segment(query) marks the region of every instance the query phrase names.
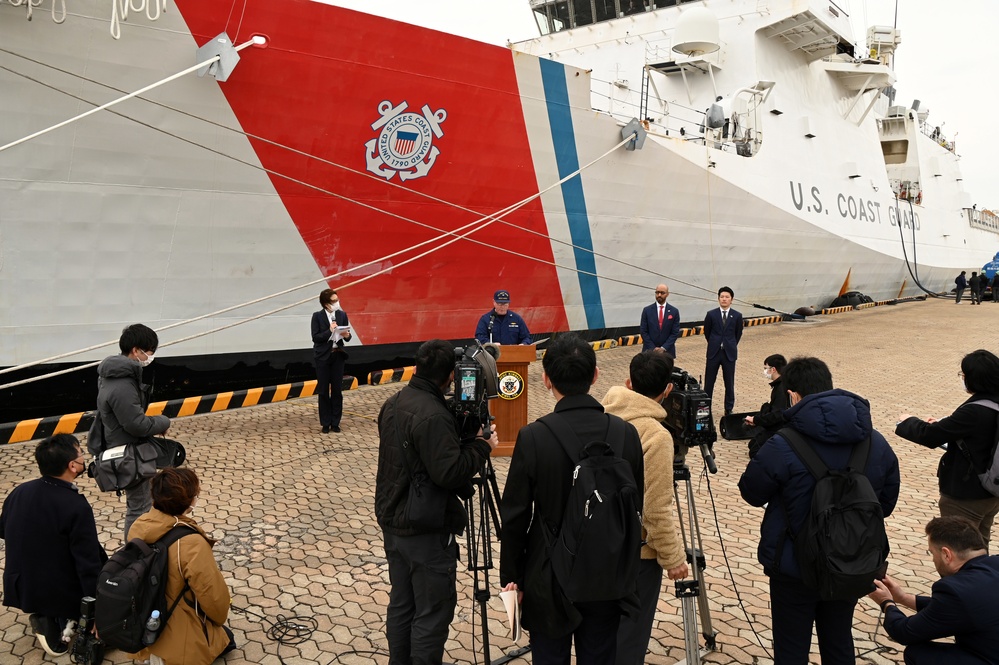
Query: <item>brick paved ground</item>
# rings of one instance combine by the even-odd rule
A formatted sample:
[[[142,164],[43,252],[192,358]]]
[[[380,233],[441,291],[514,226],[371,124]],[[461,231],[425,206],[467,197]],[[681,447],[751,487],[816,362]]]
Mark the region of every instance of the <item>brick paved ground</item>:
[[[241,648],[228,656],[226,663],[289,663],[387,663],[384,617],[389,588],[380,535],[372,510],[377,449],[376,414],[384,401],[400,384],[363,388],[345,395],[344,433],[322,436],[312,399],[177,420],[170,433],[187,444],[189,465],[198,471],[204,485],[195,517],[219,540],[215,552],[233,592],[233,607],[247,608],[273,622],[280,615],[314,617],[319,628],[299,646],[281,646],[267,638],[262,620],[233,612],[229,619]],[[935,464],[940,454],[897,439],[891,433],[899,412],[944,417],[963,399],[957,374],[961,357],[970,350],[994,347],[999,308],[988,302],[972,309],[943,300],[826,316],[807,324],[782,324],[747,328],[741,344],[737,378],[737,411],[753,410],[770,395],[761,373],[762,360],[771,353],[819,355],[831,366],[836,386],[857,392],[871,400],[875,426],[886,435],[901,460],[903,491],[899,506],[888,522],[893,548],[891,571],[905,586],[924,593],[936,576],[925,552],[922,524],[936,512]],[[719,649],[703,658],[709,663],[767,663],[771,637],[766,580],[754,555],[762,511],[743,504],[735,487],[748,459],[744,442],[720,442],[716,445],[719,473],[708,477],[695,468],[694,488],[707,560],[707,596]],[[459,605],[444,659],[459,663],[481,662],[479,614],[471,596],[471,574],[459,567]],[[671,664],[685,658],[680,603],[664,586],[647,663]],[[50,662],[35,643],[24,614],[4,607],[0,611],[0,664]],[[901,654],[876,626],[877,608],[864,599],[856,610],[855,637],[865,663],[901,663]],[[83,479],[81,486],[94,507],[102,540],[110,552],[120,546],[124,503],[98,492],[92,480]],[[2,494],[36,474],[31,444],[15,444],[1,450],[0,490]],[[611,385],[623,383],[635,346],[597,352],[601,373],[593,394],[601,397]],[[693,337],[678,340],[678,365],[702,372],[705,340]],[[493,659],[512,645],[502,628],[499,598],[494,596],[488,607]],[[549,411],[554,401],[542,388],[530,391],[532,419]],[[499,458],[494,465],[502,489],[509,461]],[[540,387],[540,363],[532,364],[530,381]],[[123,653],[110,653],[106,662],[129,663]],[[723,395],[719,379],[716,400]]]

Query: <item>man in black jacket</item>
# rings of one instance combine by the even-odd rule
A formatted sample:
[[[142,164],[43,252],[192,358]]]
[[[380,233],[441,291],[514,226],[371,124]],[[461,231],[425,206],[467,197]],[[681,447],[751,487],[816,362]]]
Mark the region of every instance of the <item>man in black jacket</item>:
[[[98,575],[108,557],[99,541],[93,511],[87,500],[78,490],[74,481],[87,467],[77,439],[71,434],[59,434],[41,441],[34,453],[42,477],[19,485],[6,497],[0,517],[0,538],[5,540],[6,562],[3,574],[3,604],[31,613],[30,622],[43,649],[51,655],[66,653],[67,646],[60,637],[67,622],[78,615],[82,597],[95,595]]]
[[[763,375],[770,382],[771,390],[770,401],[762,405],[760,412],[753,416],[746,416],[745,421],[748,425],[761,428],[759,432],[751,439],[748,445],[750,458],[754,457],[762,445],[774,435],[784,425],[783,412],[789,406],[787,393],[783,386],[781,373],[788,362],[782,354],[774,354],[767,357],[764,361]]]
[[[919,596],[906,592],[889,576],[874,582],[877,588],[868,596],[882,607],[886,632],[896,641],[906,646],[904,654],[905,663],[909,665],[935,665],[942,662],[957,665],[985,665],[999,663],[999,605],[995,602],[999,591],[999,556],[988,556],[984,541],[975,524],[961,517],[935,517],[926,526],[928,550],[941,579],[932,585],[932,596]],[[915,611],[915,615],[907,616],[899,609],[898,604]],[[954,636],[954,643],[939,643],[932,640]]]
[[[505,590],[522,591],[522,624],[529,631],[534,665],[554,665],[568,662],[574,640],[577,660],[581,663],[614,663],[618,625],[626,603],[637,608],[637,593],[619,600],[571,603],[556,582],[550,566],[547,544],[559,528],[572,484],[573,470],[579,455],[571,459],[547,426],[539,421],[523,427],[519,432],[501,502],[502,524],[500,578]],[[543,361],[543,382],[557,400],[554,415],[563,418],[579,439],[576,445],[605,440],[612,419],[619,420],[616,416],[605,414],[602,405],[588,393],[598,374],[594,349],[578,336],[571,333],[557,336],[546,351]],[[638,432],[630,423],[620,422],[625,432],[621,457],[628,462],[638,487],[644,487],[643,452]],[[610,568],[605,574],[613,575],[619,572]]]
[[[416,372],[409,384],[385,402],[378,417],[379,455],[375,494],[375,513],[383,534],[391,587],[386,623],[391,665],[428,665],[441,663],[449,628],[457,601],[455,584],[458,548],[455,536],[464,532],[467,516],[457,492],[469,487],[471,480],[482,468],[491,451],[499,444],[495,430],[488,441],[479,438],[463,443],[459,438],[455,417],[445,403],[444,395],[454,378],[455,355],[453,347],[443,340],[430,340],[419,347],[415,358]],[[424,474],[448,494],[441,527],[431,528],[413,526],[407,517],[411,478],[414,474]]]

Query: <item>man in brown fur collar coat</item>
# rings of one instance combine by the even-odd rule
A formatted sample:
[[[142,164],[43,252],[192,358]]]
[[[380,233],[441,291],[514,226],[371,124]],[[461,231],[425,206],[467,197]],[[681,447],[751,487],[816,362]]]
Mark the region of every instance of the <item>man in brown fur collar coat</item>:
[[[664,569],[670,580],[684,579],[688,574],[686,556],[674,522],[673,465],[674,446],[671,434],[661,426],[666,414],[661,403],[672,388],[670,381],[674,360],[666,353],[650,351],[637,354],[630,363],[630,376],[625,387],[615,386],[608,391],[602,402],[606,412],[617,416],[637,427],[642,443],[645,469],[644,510],[644,541],[639,578],[640,611],[634,618],[622,617],[617,642],[617,665],[640,665],[644,662],[661,587]]]

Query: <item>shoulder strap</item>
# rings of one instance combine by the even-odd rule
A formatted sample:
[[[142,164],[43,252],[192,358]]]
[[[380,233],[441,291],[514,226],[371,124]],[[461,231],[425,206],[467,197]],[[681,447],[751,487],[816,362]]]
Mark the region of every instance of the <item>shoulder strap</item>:
[[[828,467],[821,459],[810,444],[810,440],[791,427],[785,427],[780,429],[777,433],[787,440],[793,452],[799,457],[813,477],[817,480],[825,476],[828,472]]]
[[[818,454],[810,444],[810,440],[792,428],[786,427],[779,430],[778,434],[784,437],[812,475],[817,480],[825,476],[829,470],[828,466],[824,463]],[[871,448],[871,437],[867,436],[861,441],[854,445],[851,454],[847,467],[863,474],[867,464]]]
[[[969,403],[971,404],[984,406],[993,410],[999,412],[999,405],[995,401],[989,400],[978,400]]]
[[[581,452],[583,445],[578,436],[572,428],[568,426],[563,417],[556,412],[552,412],[537,420],[550,430],[572,463],[575,464],[579,459],[579,452]],[[575,454],[570,446],[576,444],[577,449]]]
[[[171,529],[154,544],[163,546],[163,551],[166,552],[170,545],[187,535],[196,534],[200,535],[198,531],[187,525],[179,524]],[[190,588],[190,582],[185,577],[184,586],[172,604],[167,610],[161,620],[161,627],[165,625],[181,600]],[[169,570],[169,559],[167,562],[167,570]]]
[[[576,433],[568,424],[563,416],[554,412],[537,420],[549,429],[555,437],[573,464],[579,461],[580,454],[585,446]],[[624,421],[616,418],[611,418],[609,414],[605,414],[607,421],[607,428],[604,435],[604,439],[611,447],[616,456],[621,457],[623,452],[623,441],[625,433]],[[570,447],[571,443],[575,443],[578,448],[575,455]]]

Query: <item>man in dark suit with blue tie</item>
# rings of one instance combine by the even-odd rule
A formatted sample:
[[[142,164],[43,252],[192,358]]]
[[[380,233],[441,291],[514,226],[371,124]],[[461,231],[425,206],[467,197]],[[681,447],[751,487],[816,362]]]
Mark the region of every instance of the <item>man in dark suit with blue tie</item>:
[[[721,366],[725,388],[724,406],[726,415],[733,412],[735,400],[735,367],[738,354],[737,347],[743,332],[743,318],[741,313],[731,308],[734,293],[730,287],[724,286],[718,290],[719,308],[709,311],[705,316],[704,333],[707,343],[706,365],[704,379],[704,389],[709,397],[713,395],[714,383]]]
[[[322,433],[341,432],[340,425],[343,409],[342,382],[347,354],[343,349],[345,341],[351,338],[348,316],[341,308],[337,294],[333,289],[324,289],[320,295],[320,303],[323,309],[313,314],[311,324],[312,339],[314,344],[314,360],[316,368],[319,416],[322,427]]]
[[[680,334],[680,318],[678,309],[666,303],[669,293],[669,288],[664,284],[660,284],[655,290],[655,298],[656,302],[643,309],[640,326],[641,335],[643,340],[643,351],[656,350],[662,350],[668,353],[674,358],[676,357],[675,343]]]

